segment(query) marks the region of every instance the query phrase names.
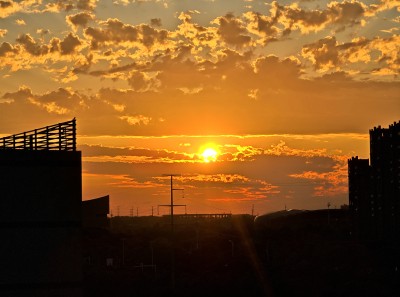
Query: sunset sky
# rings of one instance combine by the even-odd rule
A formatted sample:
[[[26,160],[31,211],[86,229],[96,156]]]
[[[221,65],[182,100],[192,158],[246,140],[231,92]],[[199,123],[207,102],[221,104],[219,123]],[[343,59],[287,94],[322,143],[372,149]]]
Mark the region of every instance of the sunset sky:
[[[262,214],[287,208],[308,209],[326,208],[328,203],[337,208],[348,202],[347,181],[347,159],[352,156],[369,157],[369,129],[379,125],[385,127],[400,119],[400,1],[383,0],[359,1],[325,1],[313,0],[291,1],[223,0],[125,0],[103,1],[92,0],[62,1],[29,0],[23,1],[2,0],[0,7],[0,137],[77,118],[78,144],[83,156],[83,200],[110,195],[112,214],[128,215],[138,210],[139,215],[157,214],[157,205],[170,203],[169,179],[162,174],[182,174],[174,178],[175,186],[186,190],[174,192],[176,204],[187,204],[187,213],[247,213]],[[159,215],[168,213],[168,208],[160,208]],[[175,212],[185,212],[182,207]]]

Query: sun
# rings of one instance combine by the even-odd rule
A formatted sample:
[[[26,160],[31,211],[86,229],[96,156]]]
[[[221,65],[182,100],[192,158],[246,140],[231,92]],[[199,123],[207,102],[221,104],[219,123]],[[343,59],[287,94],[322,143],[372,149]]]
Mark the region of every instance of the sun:
[[[213,162],[217,160],[218,153],[217,149],[216,149],[212,147],[206,146],[202,151],[201,155],[203,159],[203,162],[210,163],[208,162]]]

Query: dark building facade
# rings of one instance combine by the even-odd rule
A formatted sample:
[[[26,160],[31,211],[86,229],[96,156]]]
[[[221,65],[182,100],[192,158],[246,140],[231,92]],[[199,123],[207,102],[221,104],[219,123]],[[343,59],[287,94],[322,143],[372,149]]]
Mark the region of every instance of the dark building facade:
[[[370,232],[371,224],[374,214],[374,206],[370,199],[370,168],[368,159],[359,159],[358,157],[354,157],[348,160],[348,171],[349,193],[349,211],[353,214],[354,230],[359,236],[364,237]]]
[[[349,178],[349,201],[350,209],[353,215],[354,221],[362,237],[368,237],[372,239],[395,240],[399,240],[400,234],[400,122],[396,122],[387,128],[375,127],[369,131],[370,137],[370,163],[367,167],[368,159],[363,159],[353,158],[348,160]]]
[[[75,150],[75,120],[27,132],[0,139],[0,187],[1,191],[0,208],[0,225],[2,237],[2,243],[0,247],[0,296],[14,297],[19,296],[52,296],[69,297],[82,296],[81,209],[82,198],[81,171],[81,152]]]
[[[108,216],[109,212],[109,195],[89,200],[82,201],[82,210],[83,228],[100,228],[102,229],[109,228],[109,220]]]

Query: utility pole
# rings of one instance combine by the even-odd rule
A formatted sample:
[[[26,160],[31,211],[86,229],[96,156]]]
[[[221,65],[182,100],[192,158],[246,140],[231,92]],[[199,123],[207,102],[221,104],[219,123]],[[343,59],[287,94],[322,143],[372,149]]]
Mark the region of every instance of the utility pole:
[[[158,205],[161,206],[166,206],[170,207],[171,223],[171,289],[174,290],[175,288],[175,248],[174,227],[174,207],[179,206],[187,206],[185,205],[174,205],[173,199],[173,195],[174,191],[178,191],[178,190],[182,191],[185,189],[181,188],[174,188],[173,185],[173,177],[176,176],[181,176],[178,174],[165,174],[162,176],[166,176],[170,177],[170,204],[168,205]]]

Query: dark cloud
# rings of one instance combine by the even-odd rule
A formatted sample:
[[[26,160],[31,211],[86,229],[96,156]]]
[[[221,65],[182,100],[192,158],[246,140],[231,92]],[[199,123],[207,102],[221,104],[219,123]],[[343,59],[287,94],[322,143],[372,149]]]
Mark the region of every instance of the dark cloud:
[[[19,43],[24,47],[27,52],[34,56],[40,56],[48,54],[50,49],[47,45],[44,45],[40,44],[29,35],[31,34],[22,34],[15,40]]]
[[[339,26],[337,30],[344,30],[348,26],[350,27],[361,24],[361,20],[372,15],[368,11],[368,7],[362,3],[358,1],[330,2],[325,9],[308,10],[295,5],[279,5],[277,1],[272,2],[272,11],[278,18],[280,23],[284,24],[285,28],[288,32],[297,29],[304,33],[307,33],[311,31],[318,31],[330,26]]]
[[[60,42],[60,50],[62,55],[66,55],[73,54],[78,46],[82,44],[79,38],[71,33],[69,33],[64,39],[64,40]]]
[[[151,19],[151,24],[152,26],[156,26],[158,27],[162,26],[162,23],[160,18],[153,18],[155,19]]]
[[[25,101],[29,98],[33,96],[31,89],[26,87],[21,87],[18,91],[14,92],[9,92],[5,93],[2,97],[4,99],[10,99],[14,101],[14,102],[18,102]]]
[[[105,28],[98,28],[88,27],[85,31],[86,36],[90,38],[92,43],[92,47],[96,49],[99,46],[107,44],[112,44],[124,42],[130,42],[132,43],[137,42],[142,44],[146,47],[151,47],[158,43],[162,43],[166,40],[167,36],[167,30],[158,30],[144,24],[135,26],[125,24],[117,19],[110,19],[100,24]]]
[[[0,1],[0,8],[2,9],[7,8],[13,6],[13,2],[11,1]]]
[[[277,35],[280,31],[276,25],[278,24],[279,15],[278,11],[274,16],[269,17],[255,12],[250,12],[246,14],[246,18],[248,19],[250,24],[250,28],[256,32],[262,35],[264,39],[264,43],[277,40]]]
[[[135,90],[140,91],[144,91],[148,89],[148,80],[143,73],[135,71],[133,72],[132,72],[128,80],[129,85]]]
[[[84,153],[84,157],[102,157],[106,156],[118,159],[120,162],[124,162],[124,157],[126,162],[126,163],[137,162],[160,162],[181,161],[188,161],[193,160],[193,156],[181,152],[171,151],[164,149],[155,149],[127,147],[108,147],[96,145],[80,145],[79,147]],[[138,158],[135,160],[126,157],[136,157]],[[143,157],[146,159],[139,159]]]
[[[235,17],[233,14],[228,14],[223,17],[217,19],[219,26],[218,30],[218,34],[221,36],[222,40],[231,45],[241,47],[250,43],[251,37],[247,35],[247,31],[244,25],[240,19]]]
[[[0,46],[0,57],[3,57],[7,55],[7,53],[16,53],[17,51],[17,49],[11,45],[11,44],[7,42],[3,42]]]
[[[76,5],[78,9],[88,10],[92,10],[96,7],[98,0],[78,0],[77,4]]]
[[[365,16],[366,11],[366,7],[363,3],[356,1],[345,1],[340,3],[336,2],[332,2],[332,3],[328,5],[328,9],[329,15],[333,22],[332,23],[352,26],[360,24],[360,19]]]
[[[66,17],[67,23],[69,23],[75,31],[79,27],[85,28],[90,21],[93,20],[94,20],[95,16],[92,13],[88,12],[82,12],[74,15],[70,15]]]
[[[335,37],[327,37],[314,43],[304,45],[302,50],[303,56],[310,57],[316,69],[329,68],[334,67],[338,65],[340,61],[339,56],[339,51],[337,47],[337,42]]]
[[[285,85],[289,81],[297,81],[302,73],[302,69],[300,63],[297,61],[289,59],[282,59],[282,60],[275,56],[270,56],[264,57],[257,59],[254,65],[257,76],[265,80],[267,84],[272,85]]]
[[[58,10],[61,10],[70,11],[74,9],[87,10],[91,11],[95,9],[97,5],[98,0],[54,0],[47,4],[48,7],[57,7]]]
[[[382,67],[384,73],[390,71],[394,74],[398,72],[399,59],[397,53],[399,49],[398,43],[400,39],[398,36],[394,36],[387,38],[381,38],[377,37],[372,39],[368,39],[364,37],[356,38],[349,42],[339,43],[333,35],[333,37],[329,36],[313,43],[304,45],[302,51],[302,55],[311,61],[316,69],[320,69],[327,70],[331,68],[347,66],[355,62],[362,62],[367,63],[371,61],[382,64],[382,65],[387,67]],[[377,52],[381,53],[379,57],[374,60],[373,59]]]

